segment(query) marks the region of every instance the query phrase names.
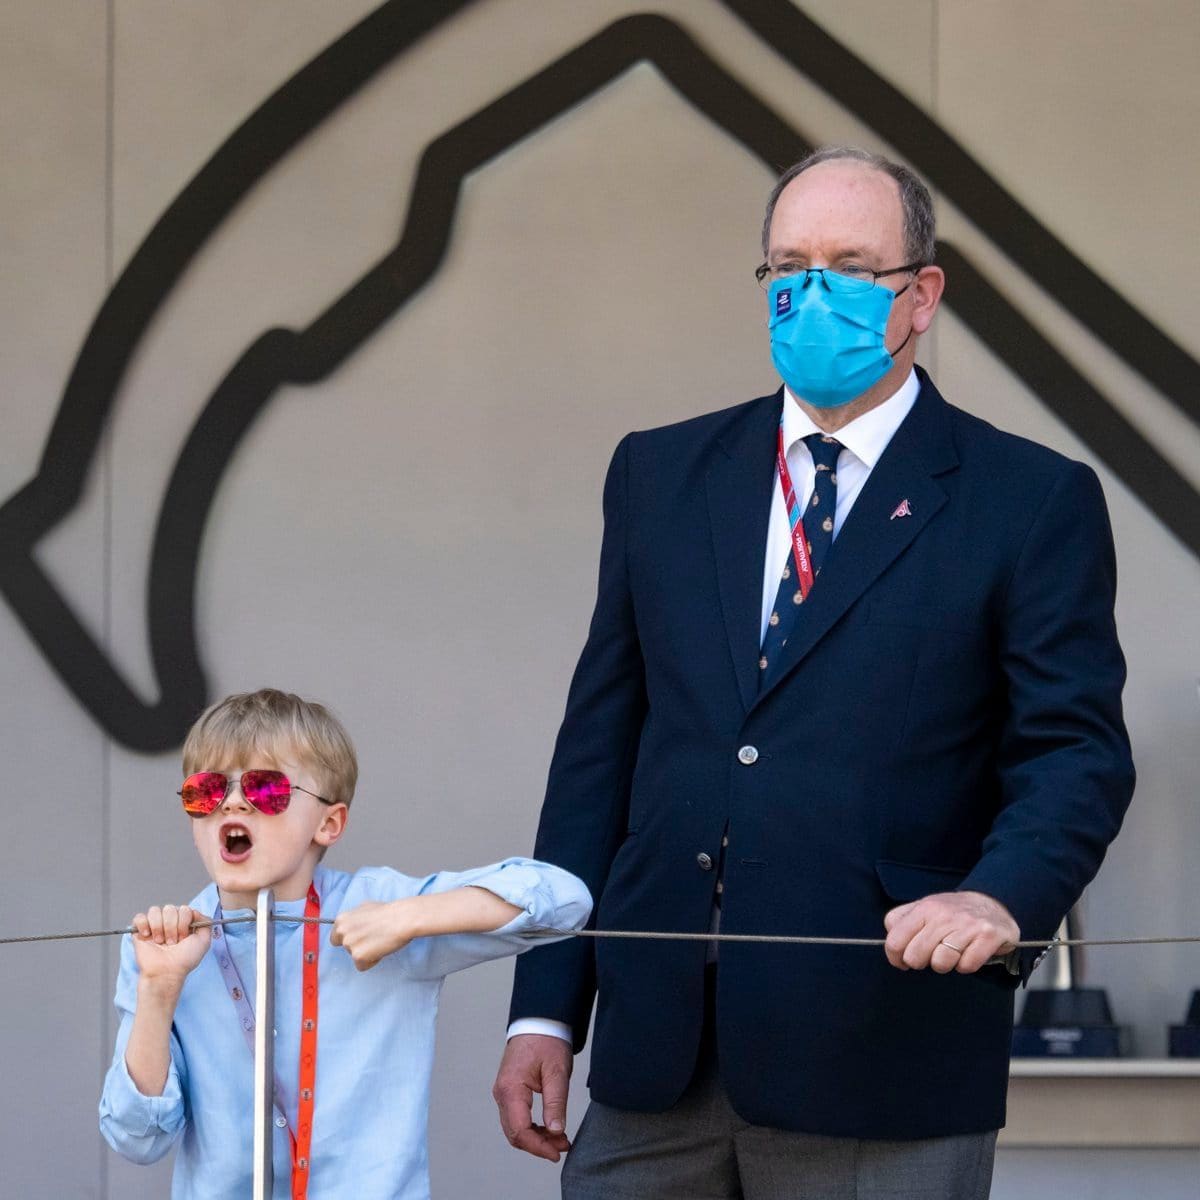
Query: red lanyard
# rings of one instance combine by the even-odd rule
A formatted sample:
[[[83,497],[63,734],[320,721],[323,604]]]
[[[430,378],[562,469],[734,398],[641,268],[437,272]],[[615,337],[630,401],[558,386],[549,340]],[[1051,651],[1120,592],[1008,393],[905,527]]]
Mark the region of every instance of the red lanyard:
[[[308,920],[303,927],[302,1011],[298,1075],[299,1090],[297,1130],[294,1135],[289,1128],[293,1163],[292,1180],[292,1200],[306,1200],[308,1185],[315,1095],[318,1007],[318,964],[320,929],[317,919],[320,915],[320,900],[315,888],[310,884],[304,914]]]
[[[293,1200],[306,1200],[308,1186],[315,1094],[318,1009],[318,962],[320,938],[320,900],[314,885],[310,885],[304,910],[301,1023],[298,1076],[297,1131],[288,1128],[292,1161],[291,1191]],[[231,954],[223,945],[217,952],[218,965],[240,1020],[246,1041],[253,1055],[255,1019],[251,1005]],[[275,1106],[283,1117],[284,1109],[276,1081]],[[222,926],[213,924],[213,938],[222,939]],[[214,912],[214,921],[219,922],[223,911],[218,903]]]
[[[789,522],[793,557],[797,569],[798,583],[802,597],[806,599],[813,585],[814,576],[803,524],[803,511],[798,502],[786,458],[782,418],[778,436],[777,461],[779,478]]]

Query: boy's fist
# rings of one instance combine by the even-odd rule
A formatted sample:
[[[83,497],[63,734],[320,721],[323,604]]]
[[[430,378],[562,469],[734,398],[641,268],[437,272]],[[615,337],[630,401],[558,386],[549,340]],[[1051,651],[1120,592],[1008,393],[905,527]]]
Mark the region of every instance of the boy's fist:
[[[208,927],[192,930],[191,925],[196,915],[188,905],[153,906],[146,912],[136,914],[131,923],[133,930],[132,940],[139,969],[143,979],[181,982],[199,963],[209,948],[212,936]]]
[[[413,933],[405,919],[405,900],[388,902],[369,901],[338,915],[331,930],[330,943],[347,949],[358,971],[366,971],[387,955],[403,948],[412,940]]]

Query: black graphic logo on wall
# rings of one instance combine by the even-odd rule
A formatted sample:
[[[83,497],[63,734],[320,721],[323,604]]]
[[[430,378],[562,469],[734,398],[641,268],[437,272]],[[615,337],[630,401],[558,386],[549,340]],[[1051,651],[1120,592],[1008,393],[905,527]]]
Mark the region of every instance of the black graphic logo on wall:
[[[150,704],[137,695],[34,558],[37,542],[76,507],[129,364],[144,334],[192,259],[254,184],[349,97],[430,31],[478,0],[389,0],[292,77],[232,134],[162,215],[113,286],[89,331],[65,388],[36,476],[0,508],[0,589],[56,673],[107,732],[130,749],[159,752],[177,745],[208,696],[195,623],[195,588],[202,535],[219,482],[242,437],[282,384],[313,383],[331,374],[436,274],[449,242],[463,179],[642,61],[651,64],[678,93],[716,126],[776,171],[796,160],[814,144],[703,50],[678,23],[655,14],[634,15],[617,21],[437,138],[423,151],[401,237],[387,254],[303,330],[269,329],[258,335],[217,385],[185,440],[158,512],[148,580],[149,643],[160,698]],[[925,113],[786,0],[715,0],[898,151],[1035,283],[1190,419],[1200,425],[1200,364],[1075,256]],[[1192,553],[1200,556],[1200,494],[954,245],[942,241],[937,249],[949,280],[946,301],[964,322],[1084,443],[1122,479]]]

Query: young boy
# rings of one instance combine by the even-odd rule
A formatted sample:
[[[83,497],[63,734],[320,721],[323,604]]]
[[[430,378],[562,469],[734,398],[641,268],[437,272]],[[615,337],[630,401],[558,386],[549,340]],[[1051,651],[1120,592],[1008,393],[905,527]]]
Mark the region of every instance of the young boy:
[[[198,854],[213,882],[188,905],[155,907],[136,915],[124,941],[115,1001],[122,1019],[100,1104],[100,1128],[111,1147],[137,1163],[155,1162],[178,1140],[172,1197],[249,1197],[252,1171],[254,923],[190,929],[193,919],[246,914],[262,887],[273,887],[279,915],[335,917],[335,924],[276,922],[276,962],[274,1195],[320,1200],[421,1200],[429,1195],[425,1134],[439,990],[447,973],[532,946],[538,930],[581,928],[592,907],[587,890],[577,878],[553,866],[518,858],[466,872],[410,877],[386,868],[364,868],[351,875],[319,866],[323,854],[344,832],[357,777],[355,752],[341,725],[324,707],[271,689],[228,697],[205,712],[190,731],[183,750],[185,781],[181,794]]]

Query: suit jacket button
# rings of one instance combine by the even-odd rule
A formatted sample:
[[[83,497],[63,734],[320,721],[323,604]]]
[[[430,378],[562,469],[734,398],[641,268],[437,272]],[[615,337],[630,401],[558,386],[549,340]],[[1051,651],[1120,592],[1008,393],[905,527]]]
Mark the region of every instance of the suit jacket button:
[[[759,753],[754,745],[745,745],[739,749],[737,755],[739,762],[745,765],[753,765],[758,759]]]
[[[713,865],[713,861],[710,855],[704,852],[700,852],[697,856],[696,860],[701,869],[707,871],[712,869]]]

